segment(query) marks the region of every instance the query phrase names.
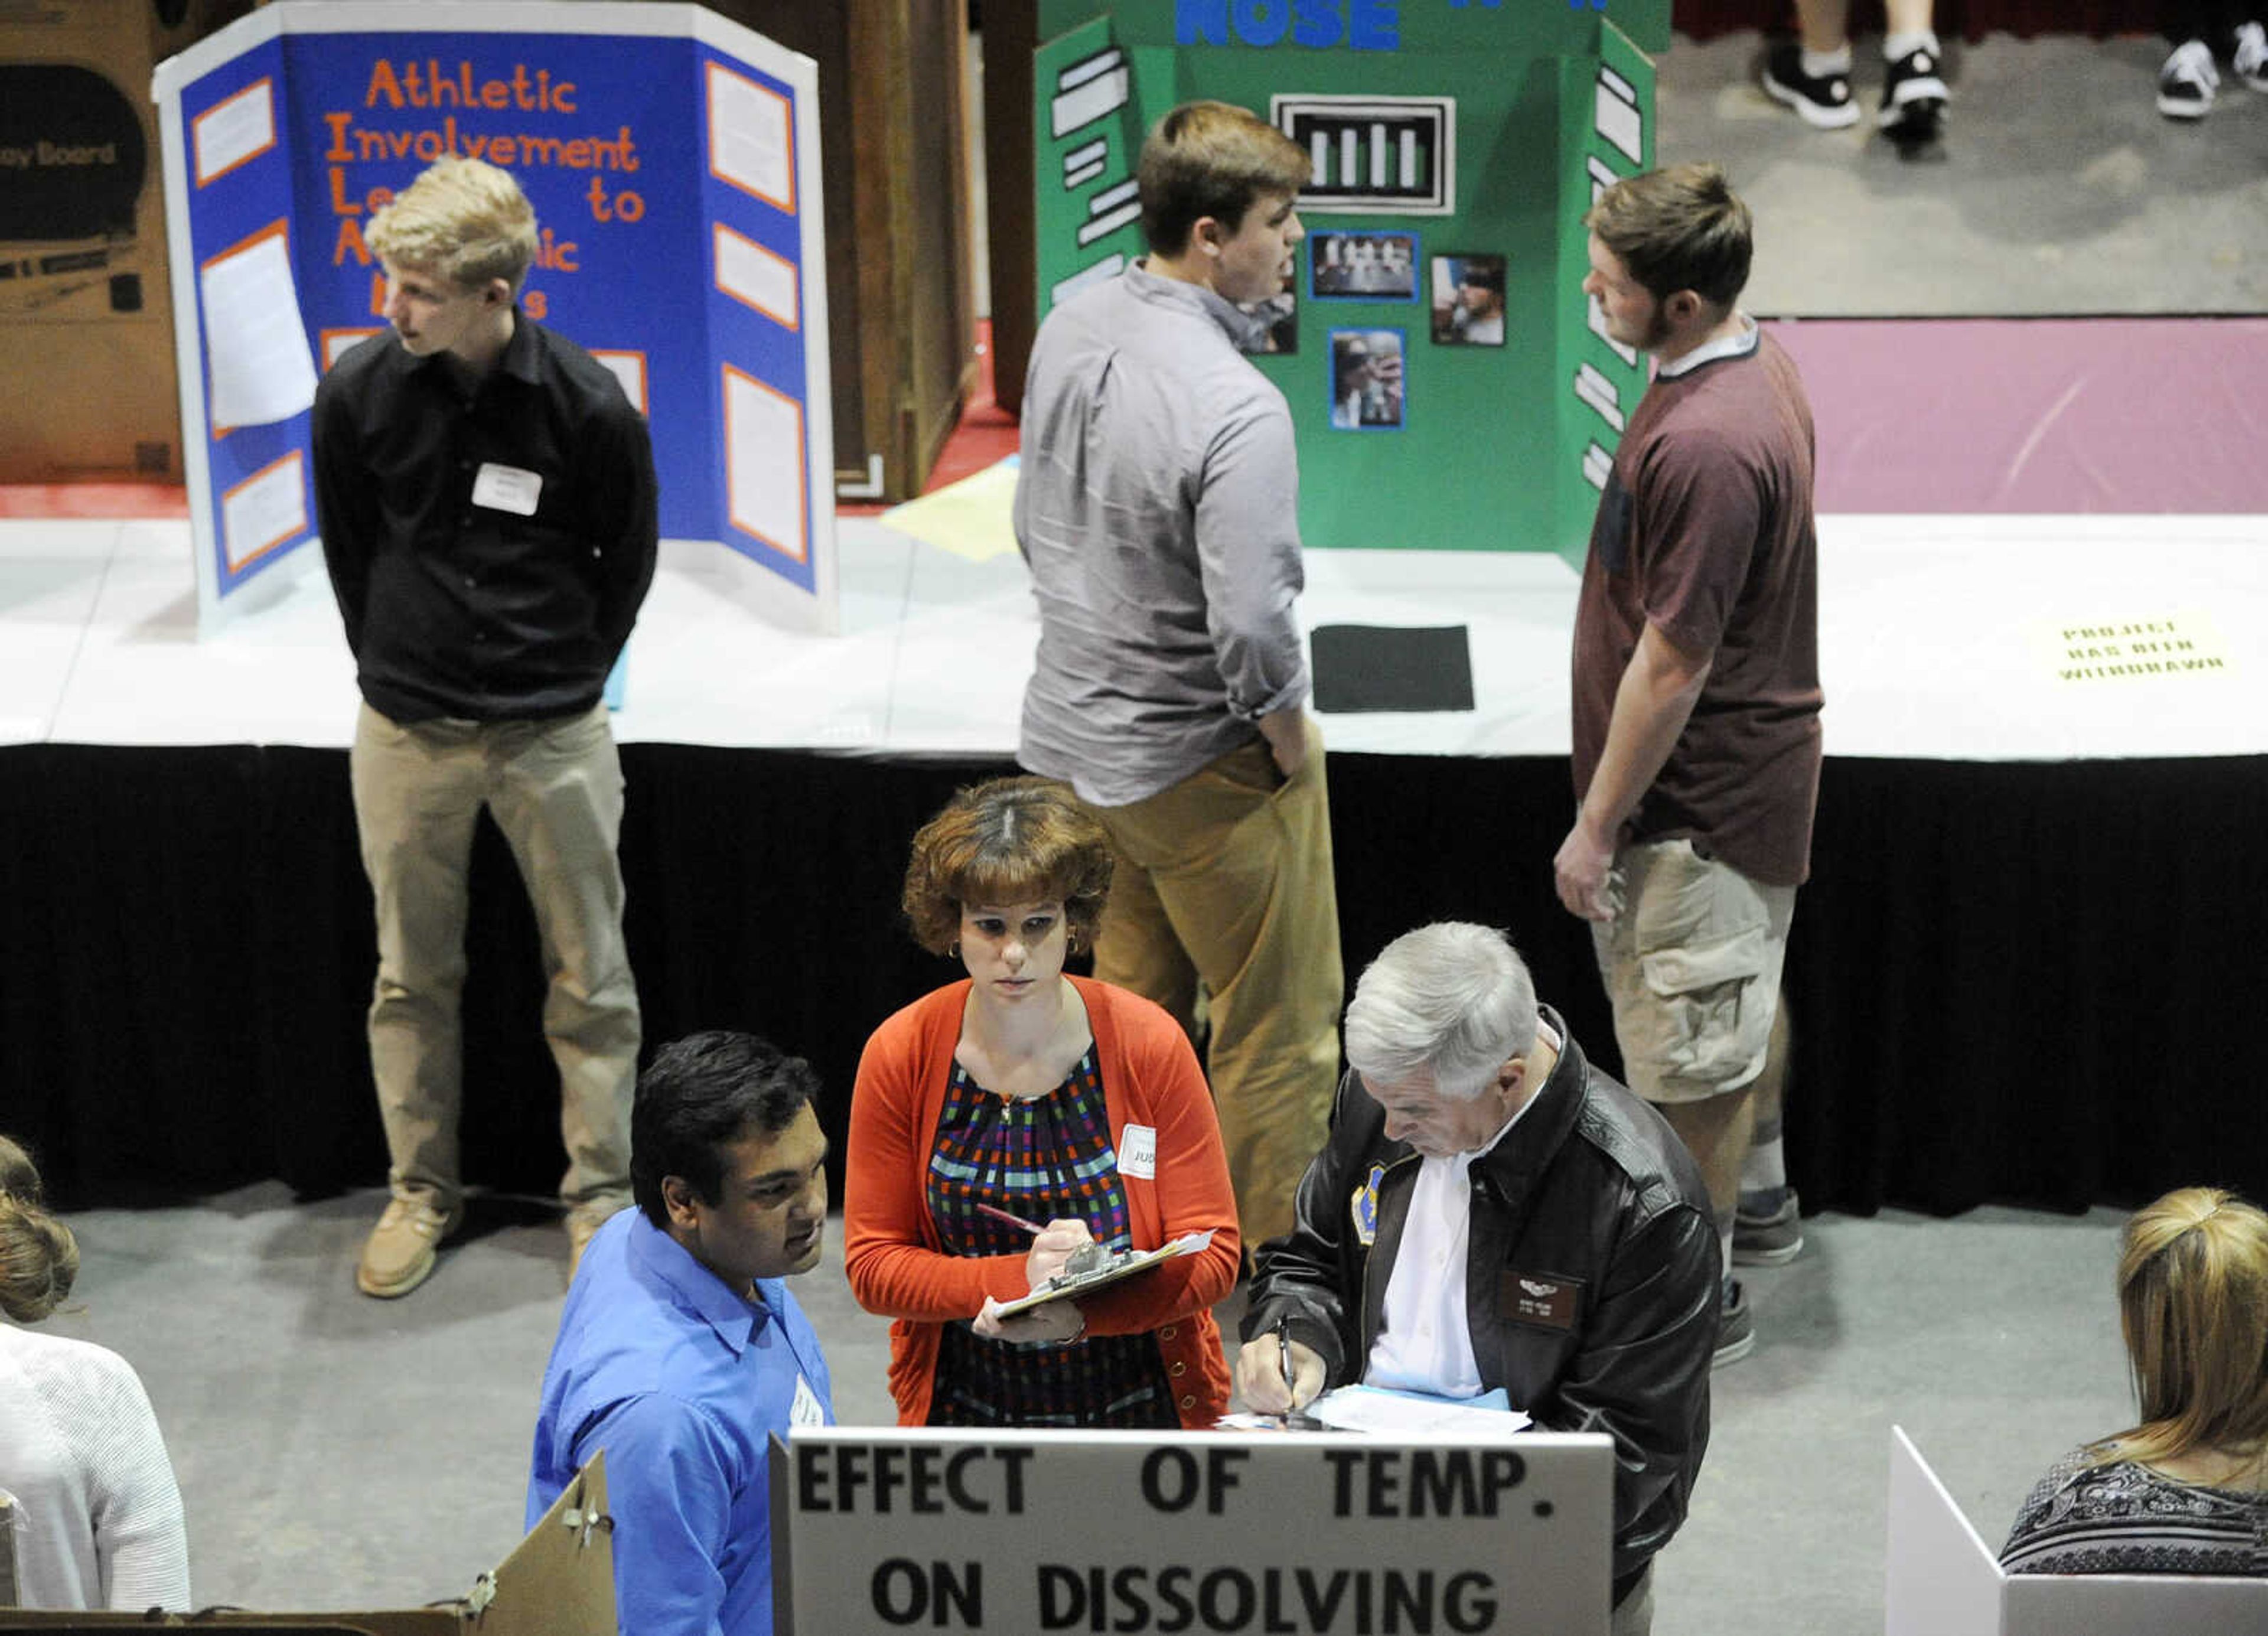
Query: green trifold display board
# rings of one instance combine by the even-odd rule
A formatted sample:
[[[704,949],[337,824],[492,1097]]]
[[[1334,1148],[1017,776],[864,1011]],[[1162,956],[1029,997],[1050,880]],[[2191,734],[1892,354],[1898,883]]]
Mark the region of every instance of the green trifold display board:
[[[1307,234],[1278,350],[1254,358],[1289,401],[1300,442],[1302,536],[1309,547],[1550,550],[1580,563],[1608,463],[1646,380],[1643,358],[1604,336],[1580,288],[1587,257],[1581,217],[1600,188],[1653,165],[1654,51],[1668,44],[1669,0],[1615,0],[1613,12],[1537,0],[1042,0],[1035,75],[1035,216],[1041,312],[1142,254],[1133,172],[1143,134],[1176,103],[1207,97],[1248,107],[1299,139],[1314,158],[1314,181],[1298,207]],[[1502,284],[1501,319],[1486,311],[1491,281]]]

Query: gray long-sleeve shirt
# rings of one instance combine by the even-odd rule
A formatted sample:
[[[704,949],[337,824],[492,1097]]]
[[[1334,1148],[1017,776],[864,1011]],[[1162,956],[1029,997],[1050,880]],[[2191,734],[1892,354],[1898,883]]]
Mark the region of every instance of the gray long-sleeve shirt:
[[[1138,264],[1051,312],[1037,335],[1028,372],[1013,523],[1037,595],[1042,623],[1035,671],[1025,696],[1020,761],[1034,772],[1068,780],[1082,798],[1101,806],[1123,806],[1168,788],[1219,755],[1258,738],[1257,718],[1304,702],[1309,681],[1293,601],[1305,584],[1297,525],[1297,463],[1291,416],[1281,392],[1238,351],[1233,337],[1257,322],[1207,289],[1151,274]]]

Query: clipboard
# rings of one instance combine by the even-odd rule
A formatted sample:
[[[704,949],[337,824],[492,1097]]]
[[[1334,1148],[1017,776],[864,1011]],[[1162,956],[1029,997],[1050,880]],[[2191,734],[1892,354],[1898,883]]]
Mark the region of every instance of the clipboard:
[[[1199,1253],[1210,1246],[1213,1234],[1210,1229],[1185,1234],[1153,1249],[1110,1256],[1102,1265],[1081,1272],[1057,1274],[1045,1286],[1015,1300],[998,1303],[996,1315],[1012,1317],[1057,1301],[1077,1298],[1145,1272],[1168,1260]]]

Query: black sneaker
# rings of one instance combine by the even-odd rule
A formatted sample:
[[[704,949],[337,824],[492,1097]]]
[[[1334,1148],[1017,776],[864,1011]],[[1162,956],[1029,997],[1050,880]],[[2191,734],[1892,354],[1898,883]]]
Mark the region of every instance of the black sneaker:
[[[1884,89],[1877,123],[1885,133],[1902,142],[1932,141],[1938,136],[1949,94],[1940,74],[1940,54],[1930,49],[1918,49],[1886,64]]]
[[[1712,1368],[1720,1367],[1745,1357],[1754,1347],[1756,1340],[1753,1313],[1744,1287],[1739,1280],[1725,1278],[1722,1282],[1720,1330],[1712,1360]]]
[[[1753,1216],[1743,1211],[1736,1211],[1731,1255],[1734,1265],[1781,1265],[1795,1258],[1804,1246],[1799,1201],[1793,1188],[1788,1188],[1778,1210],[1771,1214]]]
[[[2211,50],[2202,40],[2191,40],[2181,44],[2170,54],[2161,69],[2157,92],[2157,108],[2165,117],[2187,121],[2201,119],[2212,108],[2220,79]]]
[[[1803,72],[1800,44],[1793,40],[1776,43],[1768,53],[1762,73],[1763,89],[1772,98],[1795,110],[1807,123],[1822,129],[1845,129],[1858,122],[1861,114],[1852,95],[1848,73],[1837,73],[1816,77]]]

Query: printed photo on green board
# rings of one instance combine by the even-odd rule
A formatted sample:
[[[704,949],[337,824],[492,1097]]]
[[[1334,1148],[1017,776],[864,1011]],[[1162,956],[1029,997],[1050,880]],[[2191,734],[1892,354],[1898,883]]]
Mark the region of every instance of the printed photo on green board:
[[[1432,338],[1437,344],[1499,347],[1505,345],[1506,256],[1483,253],[1447,253],[1435,254],[1431,261]]]
[[[1336,329],[1331,332],[1330,424],[1334,430],[1358,431],[1400,431],[1405,424],[1405,332],[1398,328]]]
[[[1418,298],[1418,238],[1415,232],[1370,231],[1311,231],[1307,240],[1310,248],[1310,293],[1314,298],[1372,301],[1414,300]]]

